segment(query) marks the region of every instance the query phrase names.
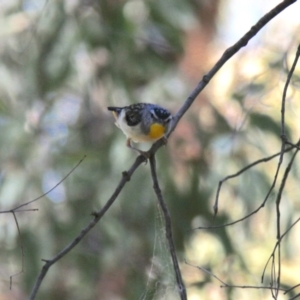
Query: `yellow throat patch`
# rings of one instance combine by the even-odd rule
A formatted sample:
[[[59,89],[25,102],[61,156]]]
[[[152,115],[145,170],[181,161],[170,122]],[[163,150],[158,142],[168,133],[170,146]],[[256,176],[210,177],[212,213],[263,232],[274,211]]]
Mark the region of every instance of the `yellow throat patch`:
[[[163,125],[156,123],[154,124],[152,124],[150,128],[149,137],[152,139],[159,139],[164,136],[165,131],[165,127]]]

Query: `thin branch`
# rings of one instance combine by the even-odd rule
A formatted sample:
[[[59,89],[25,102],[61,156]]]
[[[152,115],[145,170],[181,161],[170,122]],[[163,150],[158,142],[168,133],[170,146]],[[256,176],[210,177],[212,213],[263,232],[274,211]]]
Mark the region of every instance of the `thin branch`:
[[[271,10],[266,14],[254,25],[251,28],[247,33],[232,46],[228,48],[217,62],[207,74],[203,76],[203,78],[192,92],[188,97],[180,109],[175,115],[169,132],[166,136],[169,137],[176,127],[178,123],[187,110],[188,110],[202,90],[205,88],[210,81],[227,61],[238,52],[241,48],[245,47],[252,38],[270,21],[284,10],[289,6],[298,1],[296,0],[285,0]],[[161,139],[154,144],[149,151],[150,155],[155,153],[157,149],[161,147],[164,143]]]
[[[75,166],[75,167],[71,169],[71,171],[67,173],[67,175],[48,191],[40,196],[30,201],[20,205],[10,210],[2,211],[0,211],[0,214],[7,213],[12,213],[17,227],[21,250],[22,258],[22,265],[21,269],[22,270],[17,273],[10,276],[10,290],[12,287],[12,278],[24,272],[24,248],[20,229],[16,215],[17,212],[38,211],[38,209],[21,209],[21,208],[34,202],[40,199],[48,194],[52,191],[58,186],[69,176],[70,176],[81,163],[85,158],[87,156],[84,156]]]
[[[283,293],[286,294],[296,288],[300,286],[300,282],[299,284],[295,285],[289,289],[285,291],[287,292]]]
[[[271,261],[271,285],[276,292],[279,286],[277,282],[277,287],[274,289],[273,282],[275,282],[276,275],[275,256],[276,249],[279,247],[282,240],[288,232],[290,232],[293,227],[300,221],[300,218],[297,219],[297,220],[293,222],[293,223],[280,237],[276,243],[272,252],[264,268],[261,279],[261,282],[263,282],[267,267],[270,261]],[[284,294],[285,294],[292,290],[294,287],[287,290],[286,290]],[[275,295],[272,289],[272,295],[276,300],[276,293]]]
[[[58,186],[72,174],[75,170],[83,161],[86,157],[86,155],[84,155],[84,156],[69,172],[54,186],[49,190],[43,194],[36,198],[30,201],[20,205],[12,209],[11,211],[13,211],[17,212],[20,208],[30,204],[37,201],[38,200],[42,198],[48,194],[52,191]]]
[[[287,93],[288,88],[292,77],[296,67],[300,54],[300,44],[299,44],[292,66],[288,74],[286,82],[284,88],[282,97],[281,116],[281,128],[282,132],[281,135],[283,140],[286,140],[285,123],[285,105]]]
[[[35,208],[33,209],[22,209],[15,211],[14,209],[10,210],[0,211],[0,214],[8,213],[12,213],[12,212],[16,213],[21,212],[38,211],[40,209]]]
[[[276,276],[276,266],[275,262],[276,258],[276,253],[275,253],[270,257],[272,257],[271,270],[271,284],[270,284],[272,288],[271,290],[271,294],[274,299],[278,298],[276,296],[276,291],[277,287],[276,286],[274,290],[274,284]]]
[[[288,88],[295,69],[300,55],[300,43],[298,47],[293,64],[288,74],[286,82],[284,88],[282,97],[281,116],[281,130],[282,130],[281,134],[282,142],[281,153],[279,162],[279,166],[283,160],[284,151],[287,141],[285,130],[285,105],[287,93]],[[276,203],[277,229],[277,240],[279,240],[281,235],[280,232],[280,203],[283,190],[289,173],[293,163],[294,159],[298,152],[298,148],[294,154],[286,170],[283,178],[281,184],[277,197]],[[277,274],[277,287],[281,286],[280,285],[281,271],[281,245],[282,244],[278,243],[277,258],[278,273]],[[273,296],[276,300],[278,296],[278,290],[275,290],[275,294]],[[274,272],[274,276],[276,275]],[[298,144],[299,146],[299,141]],[[274,279],[275,281],[275,276]]]
[[[274,188],[277,180],[281,164],[281,161],[279,160],[275,175],[271,186],[264,200],[255,210],[241,218],[231,222],[223,224],[212,226],[201,226],[194,229],[216,229],[233,225],[243,221],[247,219],[258,212],[261,208],[263,208],[269,197],[269,196]],[[216,213],[217,209],[216,211],[215,209],[215,215]]]
[[[271,20],[289,6],[298,0],[285,0],[278,5],[266,14],[254,25],[251,28],[239,41],[225,51],[222,56],[214,66],[207,74],[203,76],[203,79],[199,82],[197,86],[187,99],[184,104],[175,116],[173,125],[171,131],[173,131],[181,118],[184,114],[189,108],[195,100],[199,93],[203,90],[213,77],[230,58],[238,52],[241,48],[245,47],[252,38]]]
[[[222,280],[217,276],[213,273],[202,267],[193,265],[186,262],[188,265],[196,268],[208,274],[213,277],[221,283],[222,283],[221,288],[232,288],[251,289],[263,289],[272,290],[273,288],[274,287],[268,286],[259,286],[241,285],[233,285],[229,284]],[[285,289],[279,288],[278,291],[286,291]]]
[[[300,297],[300,293],[298,293],[298,294],[287,300],[292,300],[296,299]]]
[[[270,161],[271,160],[277,156],[278,156],[282,153],[280,152],[277,153],[272,155],[268,157],[263,158],[255,161],[251,163],[237,172],[233,174],[227,176],[221,180],[219,182],[215,200],[215,203],[213,207],[214,209],[215,214],[216,214],[218,209],[218,205],[221,188],[224,182],[230,179],[237,177],[246,171],[255,166],[261,163]],[[288,152],[296,147],[294,145],[284,150],[286,151],[283,152]]]
[[[166,238],[168,242],[169,248],[170,253],[172,260],[178,288],[178,290],[181,300],[187,300],[186,289],[184,283],[182,279],[181,272],[179,266],[172,234],[172,229],[171,218],[166,204],[163,197],[159,184],[157,176],[155,156],[154,155],[150,157],[150,162],[151,174],[153,182],[153,188],[157,197],[159,203],[164,216],[166,233]]]
[[[270,257],[269,258],[264,268],[264,270],[262,276],[261,282],[263,282],[266,269],[271,259],[272,263],[271,266],[272,264],[271,278],[275,278],[276,273],[275,262],[275,253],[276,249],[280,246],[280,242],[284,237],[300,220],[300,218],[299,218],[281,235],[280,236],[280,231],[279,229],[279,234],[277,237],[277,242]],[[277,202],[279,206],[281,197],[287,178],[289,174],[295,158],[299,150],[298,147],[297,147],[295,152],[292,157],[285,171],[283,179],[281,183],[277,198]],[[255,213],[264,206],[262,204],[254,211],[243,218],[226,224],[214,226],[201,227],[195,228],[198,229],[215,229],[235,224],[249,217]],[[280,257],[278,257],[279,268],[278,272],[277,281],[277,286],[275,289],[273,285],[271,285],[270,289],[275,290],[277,294],[278,292],[280,283]],[[269,157],[270,159],[274,157],[279,155],[281,153],[278,153],[274,155]],[[273,297],[276,298],[276,295],[274,295],[272,290]],[[284,150],[287,151],[291,150],[291,148]],[[271,281],[273,282],[276,280],[272,279]],[[250,164],[253,165],[255,164]]]
[[[275,289],[274,287],[270,286],[259,286],[243,285],[224,285],[226,286],[221,286],[222,288],[226,287],[230,288],[234,288],[249,289],[260,289],[271,290],[271,291]],[[278,292],[280,291],[284,291],[285,293],[285,289],[281,288],[276,288],[277,293]]]
[[[263,282],[266,269],[270,261],[275,254],[275,252],[278,246],[281,242],[281,241],[291,230],[300,220],[300,216],[299,218],[295,220],[287,230],[281,235],[280,239],[278,239],[270,256],[264,268],[262,275],[261,282]]]
[[[229,286],[229,284],[228,284],[222,280],[213,273],[202,267],[193,265],[189,263],[186,260],[185,262],[186,264],[190,266],[198,269],[208,274],[213,277],[225,286]]]
[[[277,229],[277,240],[280,240],[281,234],[280,212],[280,206],[282,194],[289,174],[295,159],[296,155],[297,155],[299,150],[297,149],[294,153],[285,171],[277,196],[276,203]],[[278,268],[277,279],[277,288],[281,287],[280,286],[281,270],[281,243],[278,243],[278,250],[277,264]],[[278,294],[278,290],[275,295],[277,299]]]
[[[103,208],[97,212],[91,213],[94,217],[85,228],[84,227],[74,240],[59,253],[51,259],[47,260],[43,259],[45,263],[36,280],[33,288],[30,295],[29,300],[34,300],[42,282],[48,271],[51,266],[68,253],[75,247],[94,226],[98,223],[109,208],[114,202],[127,182],[129,181],[132,175],[139,165],[143,163],[146,159],[142,156],[138,156],[136,160],[132,166],[129,170],[122,173],[122,177],[116,189]]]
[[[255,210],[241,218],[231,222],[223,224],[211,226],[201,226],[193,229],[193,230],[198,229],[216,229],[233,225],[238,223],[247,219],[258,212],[261,208],[263,208],[275,186],[279,172],[282,161],[279,158],[279,160],[276,172],[274,177],[273,182],[264,200]],[[250,164],[242,169],[236,173],[229,175],[220,181],[218,187],[214,208],[215,209],[216,208],[217,210],[217,205],[221,188],[222,184],[227,180],[238,176],[252,167],[263,162],[266,162],[276,157],[277,156],[281,155],[282,152],[278,152],[278,153],[262,159],[260,159]],[[284,153],[289,151],[295,148],[299,151],[299,145],[300,141],[297,144],[290,147],[284,150]]]
[[[22,264],[21,271],[18,272],[10,276],[10,289],[12,289],[12,280],[15,276],[19,275],[24,272],[24,248],[21,233],[19,225],[14,211],[11,211],[11,212],[13,216],[17,227],[19,238],[21,250]]]
[[[188,97],[183,105],[174,117],[173,123],[169,132],[168,137],[176,127],[178,123],[181,118],[193,103],[199,94],[206,86],[209,82],[225,63],[254,37],[266,24],[290,5],[296,2],[298,0],[285,0],[278,5],[265,15],[236,43],[225,51],[221,57],[211,70],[207,73]],[[281,155],[279,161],[273,182],[262,204],[255,210],[251,213],[240,219],[226,224],[216,226],[204,227],[199,227],[196,229],[209,229],[218,228],[235,224],[240,222],[250,217],[254,214],[258,212],[264,206],[276,184],[277,179],[281,165],[282,161],[282,156],[285,151],[283,142],[280,154]],[[150,155],[156,152],[156,150],[164,144],[162,140],[160,140],[154,144],[149,151]],[[214,206],[214,213],[216,216],[218,209],[218,202],[216,202]]]

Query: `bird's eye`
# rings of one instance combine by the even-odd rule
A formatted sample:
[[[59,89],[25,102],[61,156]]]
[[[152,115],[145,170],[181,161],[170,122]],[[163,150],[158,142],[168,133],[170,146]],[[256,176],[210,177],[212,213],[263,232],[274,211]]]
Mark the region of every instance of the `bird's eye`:
[[[133,126],[137,125],[140,121],[140,115],[135,112],[132,112],[130,111],[126,113],[125,118],[127,122],[127,123],[129,126]]]

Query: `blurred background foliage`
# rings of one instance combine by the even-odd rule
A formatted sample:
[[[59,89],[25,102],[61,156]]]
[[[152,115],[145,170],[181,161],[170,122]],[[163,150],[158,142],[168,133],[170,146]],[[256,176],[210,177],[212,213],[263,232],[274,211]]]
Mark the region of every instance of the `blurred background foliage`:
[[[104,205],[121,178],[121,172],[129,168],[137,155],[125,146],[125,136],[114,125],[113,116],[105,109],[109,105],[125,105],[138,102],[158,103],[176,112],[197,83],[216,61],[225,49],[239,38],[264,14],[279,2],[220,0],[216,1],[144,0],[75,0],[21,1],[0,1],[0,184],[0,211],[8,210],[37,197],[54,186],[86,155],[80,166],[61,184],[45,197],[27,207],[39,210],[17,213],[24,249],[25,272],[13,278],[13,289],[9,291],[9,277],[22,269],[22,256],[17,229],[12,214],[1,214],[0,229],[1,299],[26,299],[43,264],[41,260],[53,257],[70,242],[91,219],[91,213]],[[214,220],[212,209],[219,180],[237,171],[253,161],[280,152],[280,109],[283,86],[299,41],[299,4],[296,3],[271,22],[248,46],[226,64],[201,95],[181,121],[169,141],[157,154],[159,179],[172,217],[175,242],[189,299],[270,299],[269,291],[256,290],[220,289],[220,283],[210,276],[188,265],[184,261],[207,268],[229,284],[259,285],[263,269],[276,241],[275,211],[274,202],[277,185],[265,208],[251,218],[234,226],[212,231],[189,230],[198,226],[224,223],[240,218],[257,208],[262,202],[272,182],[277,160],[262,164],[225,183],[221,192],[218,216]],[[135,173],[117,200],[101,221],[75,249],[49,270],[36,299],[92,299],[111,300],[134,299],[177,299],[176,285],[164,235],[164,224],[152,187],[149,165],[143,165]],[[289,286],[299,283],[299,230],[296,226],[283,243],[282,285]],[[299,215],[299,172],[297,160],[282,198],[282,224],[283,232]],[[288,135],[295,143],[299,137],[299,67],[297,67],[288,92],[286,118]],[[286,154],[284,166],[291,154]],[[270,269],[265,284],[269,284]]]

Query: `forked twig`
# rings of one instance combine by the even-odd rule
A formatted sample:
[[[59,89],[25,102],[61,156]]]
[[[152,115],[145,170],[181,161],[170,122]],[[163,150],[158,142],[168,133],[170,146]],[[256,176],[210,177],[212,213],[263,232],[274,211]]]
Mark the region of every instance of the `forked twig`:
[[[258,212],[261,208],[263,208],[266,202],[274,187],[278,176],[280,165],[280,161],[279,161],[273,182],[264,200],[255,210],[241,218],[234,221],[223,224],[210,226],[200,226],[196,228],[194,228],[194,230],[199,229],[216,229],[233,225],[243,221],[247,219]],[[236,177],[240,175],[251,168],[261,163],[270,161],[272,159],[280,155],[281,155],[281,151],[268,157],[257,160],[243,168],[237,172],[233,174],[227,176],[221,180],[219,182],[215,200],[214,208],[216,208],[215,213],[217,210],[221,188],[224,182],[228,180]],[[288,152],[295,148],[299,150],[299,148],[298,144],[297,144],[285,149],[284,152]]]
[[[219,182],[215,200],[214,207],[213,205],[215,216],[217,213],[218,209],[218,205],[221,188],[224,182],[225,182],[230,179],[237,177],[246,171],[255,166],[259,164],[267,162],[280,155],[281,155],[281,151],[268,157],[263,158],[255,161],[251,163],[237,172],[233,174],[227,176],[221,180]],[[294,145],[284,150],[284,152],[288,152],[296,147]],[[266,200],[267,200],[270,193],[270,191],[269,191],[265,200],[263,204],[265,204]]]
[[[174,117],[173,123],[167,136],[170,136],[176,127],[178,123],[187,110],[188,110],[202,90],[203,90],[214,76],[228,60],[238,52],[241,48],[245,47],[252,38],[270,21],[284,10],[289,6],[298,1],[296,0],[284,0],[279,4],[267,13],[254,25],[251,28],[247,33],[232,46],[227,49],[216,63],[207,74],[203,76],[203,78],[192,92],[185,101],[181,108],[179,110]],[[150,150],[151,154],[155,153],[157,149],[161,147],[164,143],[161,139],[154,144]]]
[[[86,157],[86,155],[84,155],[84,156],[69,172],[54,186],[49,190],[38,197],[32,200],[18,206],[12,209],[13,211],[18,212],[20,208],[21,208],[30,204],[37,201],[38,200],[44,197],[50,193],[52,191],[71,175],[75,170],[83,161]]]
[[[287,77],[283,92],[281,114],[281,131],[282,129],[281,138],[282,138],[281,151],[278,153],[269,157],[259,160],[249,165],[232,175],[226,177],[219,182],[214,207],[215,214],[217,213],[218,207],[218,203],[221,187],[226,180],[236,177],[257,164],[268,161],[279,155],[280,155],[277,168],[273,182],[262,204],[254,211],[240,219],[229,223],[217,226],[202,227],[198,227],[198,229],[209,229],[218,228],[235,224],[248,218],[260,210],[265,204],[272,190],[274,189],[283,160],[284,153],[294,148],[296,149],[284,173],[276,199],[276,214],[277,236],[277,242],[272,253],[265,266],[262,276],[262,283],[269,262],[271,261],[271,284],[270,286],[272,297],[277,300],[280,288],[281,272],[281,240],[285,235],[299,220],[299,219],[281,236],[280,207],[282,194],[286,184],[286,182],[297,154],[299,150],[300,140],[295,145],[287,139],[285,132],[285,104],[287,92],[289,85],[298,61],[300,54],[300,46],[299,44],[294,61]],[[286,148],[286,145],[290,145],[293,147]]]
[[[284,88],[282,97],[281,114],[281,134],[282,142],[281,153],[279,162],[279,166],[282,163],[286,145],[288,141],[285,131],[285,104],[286,100],[287,92],[289,85],[297,64],[300,54],[300,43],[299,45],[291,68],[289,71],[286,82]],[[294,160],[299,150],[298,148],[297,148],[285,172],[278,192],[276,201],[277,235],[277,240],[279,240],[281,235],[280,232],[280,207],[281,197],[286,181]],[[277,258],[277,265],[278,269],[277,274],[277,281],[274,277],[271,282],[276,282],[277,288],[280,287],[281,271],[281,245],[282,244],[278,243]],[[275,290],[273,295],[274,299],[277,299],[278,295],[278,290]],[[276,277],[275,266],[274,266],[274,275]],[[272,264],[275,262],[272,258]],[[297,144],[299,146],[299,140]],[[274,254],[272,257],[274,258]]]
[[[10,213],[13,215],[15,223],[17,228],[19,240],[20,242],[21,252],[22,260],[21,258],[22,264],[21,271],[18,272],[10,276],[10,289],[12,289],[12,278],[22,273],[24,273],[24,249],[21,232],[18,221],[16,215],[17,212],[19,212],[38,211],[38,209],[19,209],[34,202],[40,199],[48,194],[52,191],[64,181],[67,177],[71,175],[74,171],[81,163],[85,158],[87,156],[84,156],[71,170],[71,171],[67,173],[67,175],[48,191],[40,196],[30,201],[20,205],[12,209],[3,211],[0,211],[0,214],[6,213]]]
[[[234,55],[242,48],[245,47],[252,38],[271,20],[289,6],[298,0],[284,0],[266,14],[254,25],[251,28],[247,33],[232,46],[228,48],[214,66],[207,74],[203,76],[203,79],[199,82],[197,86],[194,90],[186,100],[184,104],[175,116],[174,123],[170,132],[174,130],[176,126],[180,119],[192,104],[201,91],[203,90],[213,77],[228,60]]]
[[[290,226],[280,237],[277,241],[271,254],[264,268],[261,279],[261,282],[263,282],[266,270],[267,267],[271,259],[273,260],[275,255],[276,250],[279,245],[284,237],[288,234],[295,225],[300,221],[300,216],[298,219],[293,222]],[[288,290],[286,290],[286,294],[287,293],[293,289],[295,287],[293,287]]]
[[[136,160],[132,166],[129,170],[122,173],[122,177],[117,187],[112,195],[108,200],[104,207],[97,212],[91,213],[94,217],[85,228],[83,228],[79,234],[74,238],[68,246],[67,246],[60,252],[51,259],[47,260],[48,259],[42,259],[45,263],[36,280],[30,295],[29,300],[34,300],[41,284],[48,271],[51,266],[68,253],[81,241],[84,237],[101,219],[110,207],[114,202],[126,183],[130,180],[131,176],[141,163],[142,164],[145,160],[143,156],[138,156]]]
[[[213,273],[202,267],[193,265],[189,263],[185,262],[190,266],[196,268],[200,270],[213,277],[217,280],[223,285],[219,286],[222,288],[232,288],[251,289],[263,289],[270,290],[274,289],[274,287],[268,286],[260,286],[242,285],[234,285],[227,283],[221,279]],[[285,289],[279,288],[278,291],[286,291]]]

